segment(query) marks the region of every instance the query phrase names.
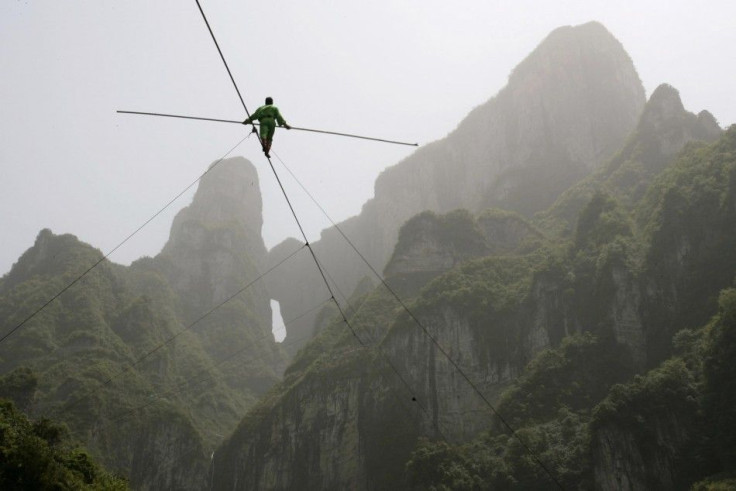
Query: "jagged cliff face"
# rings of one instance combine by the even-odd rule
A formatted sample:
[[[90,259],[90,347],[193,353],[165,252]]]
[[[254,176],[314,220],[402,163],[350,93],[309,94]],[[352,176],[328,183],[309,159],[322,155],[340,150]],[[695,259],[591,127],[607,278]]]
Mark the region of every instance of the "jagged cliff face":
[[[252,352],[267,357],[263,360],[275,370],[264,376],[274,382],[285,366],[281,352],[274,346],[271,331],[271,319],[270,296],[261,282],[255,282],[267,268],[266,249],[261,236],[262,220],[262,203],[256,169],[243,158],[232,158],[221,161],[204,175],[191,205],[182,210],[174,219],[169,240],[161,252],[153,261],[153,266],[165,276],[174,290],[184,301],[180,303],[185,320],[192,322],[197,320],[203,313],[227,300],[246,285],[252,284],[245,295],[238,295],[214,315],[215,320],[205,319],[202,327],[195,331],[212,356],[226,356],[228,350],[248,343],[252,343]]]
[[[506,87],[494,98],[477,108],[445,139],[426,145],[408,158],[380,175],[375,186],[375,197],[365,204],[360,215],[339,225],[377,270],[384,268],[396,243],[400,226],[412,216],[426,210],[443,213],[462,207],[476,213],[493,205],[530,214],[548,207],[563,190],[598,166],[615,152],[635,125],[644,103],[644,91],[631,61],[617,40],[601,24],[592,23],[579,26],[560,28],[549,35],[532,54],[514,70]],[[320,257],[330,258],[339,274],[336,280],[349,292],[367,272],[337,231],[328,229],[313,247]],[[313,274],[307,261],[288,270],[288,280],[278,280],[270,290],[281,303],[282,311],[298,315],[320,300],[314,295],[298,294],[275,285],[294,285],[302,290],[301,279]],[[311,327],[305,319],[302,324],[291,328],[289,335],[300,336]]]
[[[213,458],[213,484],[215,489],[357,489],[366,476],[361,476],[362,461],[361,448],[365,444],[356,424],[364,416],[365,408],[360,402],[366,395],[365,380],[356,376],[341,365],[342,374],[332,373],[340,378],[339,389],[330,378],[317,374],[303,378],[297,389],[284,396],[277,405],[264,410],[256,409],[257,418],[247,423],[247,428],[260,436],[243,447],[238,440],[229,440],[223,445],[230,451],[218,451]],[[354,353],[349,355],[356,362],[369,360]],[[236,468],[235,475],[229,473]]]
[[[229,433],[256,399],[280,379],[287,358],[271,334],[270,299],[262,284],[253,281],[265,270],[266,252],[261,236],[261,199],[255,167],[240,157],[214,164],[201,181],[191,204],[179,213],[173,223],[169,241],[157,257],[140,259],[127,268],[104,261],[0,346],[0,374],[5,375],[18,366],[30,367],[39,381],[22,403],[33,416],[47,416],[67,423],[77,437],[108,467],[129,477],[133,489],[202,489],[211,450]],[[69,235],[55,235],[46,229],[0,282],[0,333],[8,331],[102,257],[100,252]]]
[[[262,205],[256,169],[241,157],[222,161],[204,175],[191,205],[177,214],[172,225],[170,238],[157,260],[170,262],[173,266],[167,271],[171,283],[175,290],[188,299],[187,307],[194,312],[221,302],[238,289],[248,274],[254,279],[265,264],[266,250],[261,237],[262,221]]]
[[[731,285],[736,272],[734,132],[733,128],[714,145],[691,143],[675,162],[673,148],[683,148],[689,137],[713,138],[718,132],[705,117],[690,118],[676,103],[680,97],[665,87],[652,100],[628,146],[601,171],[603,186],[582,188],[590,197],[574,213],[575,228],[562,239],[542,239],[516,221],[480,220],[462,212],[441,216],[424,213],[407,223],[385,273],[390,281],[409,277],[415,284],[396,284],[415,299],[404,299],[422,325],[418,325],[382,287],[352,302],[350,321],[360,344],[340,319],[322,328],[318,336],[300,353],[279,390],[246,419],[215,456],[223,465],[213,476],[218,488],[324,489],[335,485],[367,490],[407,487],[402,464],[410,458],[410,442],[420,436],[457,442],[476,441],[482,430],[499,431],[489,409],[427,334],[431,335],[495,407],[509,407],[500,396],[543,349],[559,345],[566,336],[589,332],[600,341],[598,357],[607,352],[616,363],[602,367],[599,375],[585,373],[587,383],[596,387],[595,376],[608,377],[596,397],[583,405],[580,442],[585,442],[584,485],[613,490],[629,484],[635,488],[672,488],[683,450],[692,435],[674,402],[684,400],[686,416],[693,407],[691,400],[676,392],[664,406],[651,398],[650,385],[642,384],[642,398],[651,412],[642,415],[643,421],[658,420],[646,433],[633,433],[620,420],[596,415],[587,427],[594,406],[614,383],[656,365],[672,353],[671,339],[679,328],[703,325],[714,311],[718,291]],[[630,184],[609,179],[614,163],[629,151],[638,157],[623,160],[645,170],[649,191],[633,193]],[[527,247],[499,248],[495,256],[483,230],[493,230],[513,244],[533,238]],[[503,433],[489,451],[513,459],[521,450]],[[535,406],[521,393],[521,407],[530,412],[546,410]],[[543,387],[537,387],[552,408],[561,403]],[[552,422],[533,420],[531,432],[555,421],[556,408],[550,409]],[[672,131],[692,124],[693,132],[676,132],[678,143],[673,146]],[[330,448],[345,452],[345,459],[330,460]],[[669,382],[654,374],[653,379],[669,391]],[[559,389],[567,394],[578,389],[572,383]],[[539,439],[540,452],[554,451]]]
[[[696,115],[685,110],[677,90],[666,84],[662,84],[655,90],[646,104],[635,129],[619,152],[598,170],[563,193],[551,208],[539,214],[536,221],[550,233],[573,230],[579,213],[597,191],[602,189],[614,195],[625,204],[632,206],[642,198],[654,179],[677,155],[689,142],[696,141],[714,142],[723,132],[709,112],[703,111]]]
[[[8,339],[2,348],[0,371],[4,376],[17,367],[30,368],[39,383],[30,393],[26,409],[32,417],[47,417],[66,423],[76,437],[109,468],[128,477],[134,489],[151,489],[164,482],[186,489],[196,488],[201,482],[200,476],[206,463],[204,443],[193,424],[174,407],[149,399],[147,395],[170,389],[181,365],[192,365],[186,358],[203,361],[202,350],[195,345],[183,344],[175,351],[168,351],[127,374],[126,369],[140,357],[180,329],[170,305],[132,292],[125,268],[103,262]],[[38,236],[35,245],[24,254],[7,277],[0,292],[0,307],[3,333],[7,331],[67,285],[101,257],[100,252],[68,235],[56,235],[45,229]],[[180,472],[173,466],[154,466],[151,462],[178,461],[188,470]],[[171,295],[171,290],[162,283],[157,286],[159,296]]]
[[[521,250],[525,246],[532,249],[535,241],[541,240],[542,234],[535,229],[519,215],[498,210],[488,210],[475,219],[467,210],[458,210],[444,216],[439,216],[432,212],[424,212],[412,218],[401,228],[397,245],[392,256],[384,270],[384,278],[404,297],[414,297],[422,286],[426,285],[430,280],[469,260],[492,255],[507,254]]]
[[[653,92],[637,127],[637,132],[641,138],[649,139],[650,151],[654,154],[646,159],[649,165],[649,169],[655,173],[661,171],[668,161],[680,151],[687,142],[695,140],[714,141],[721,135],[722,131],[715,119],[708,111],[701,111],[697,116],[685,110],[677,90],[666,84],[662,84]]]
[[[723,132],[711,114],[705,110],[696,115],[685,110],[677,89],[662,83],[652,94],[645,108],[633,136],[619,154],[606,165],[596,177],[605,181],[609,186],[628,198],[632,203],[642,198],[652,178],[661,172],[690,141],[712,142],[718,139]]]
[[[673,471],[675,462],[674,449],[686,442],[689,436],[681,429],[688,426],[688,422],[679,420],[673,415],[659,415],[650,428],[651,448],[643,451],[639,436],[620,427],[599,429],[595,436],[593,460],[602,464],[596,467],[595,481],[597,489],[608,490],[628,489],[634,491],[645,491],[653,488],[662,489],[675,489],[673,481]]]
[[[603,191],[614,196],[623,204],[630,206],[642,203],[636,221],[639,228],[646,229],[653,246],[640,260],[648,275],[646,283],[632,281],[631,275],[621,271],[616,276],[618,331],[620,339],[638,340],[638,359],[652,367],[660,362],[669,354],[672,335],[678,330],[692,325],[713,310],[716,292],[712,291],[709,302],[697,305],[689,299],[702,295],[702,285],[711,279],[716,284],[725,285],[729,279],[730,269],[720,267],[723,259],[729,257],[723,243],[730,243],[729,227],[723,214],[730,214],[725,203],[696,194],[703,202],[693,202],[681,190],[664,192],[665,183],[659,181],[657,176],[676,161],[680,152],[696,152],[693,142],[713,142],[724,134],[709,112],[703,111],[696,115],[685,110],[676,89],[665,84],[656,89],[647,103],[636,128],[621,151],[598,171],[567,191],[538,221],[548,232],[572,227],[582,210],[597,192]],[[718,187],[732,179],[724,174],[718,178],[720,184],[702,182],[697,175],[685,172],[691,177],[690,189],[706,188],[714,195]],[[659,213],[659,221],[652,223],[650,218]],[[704,262],[703,254],[710,258]]]
[[[487,106],[480,107],[463,122],[454,136],[462,139],[458,146],[467,153],[466,162],[484,161],[497,172],[469,175],[464,189],[472,189],[471,184],[481,178],[480,194],[469,208],[476,210],[491,204],[530,214],[548,207],[558,195],[577,179],[587,174],[607,159],[617,150],[638,119],[645,99],[643,89],[630,59],[619,42],[598,23],[590,23],[579,26],[559,28],[551,33],[527,59],[514,69],[507,87]],[[473,126],[485,128],[481,145],[473,145]]]
[[[376,197],[341,228],[379,269],[393,251],[384,273],[416,317],[411,317],[384,287],[363,282],[348,302],[348,326],[327,307],[320,315],[316,338],[300,351],[278,385],[285,357],[270,335],[269,295],[258,283],[208,316],[201,315],[251,282],[262,271],[304,246],[291,239],[266,254],[260,236],[260,200],[254,168],[240,158],[222,162],[205,176],[192,204],[176,216],[170,239],[160,256],[139,260],[129,268],[103,262],[82,284],[87,290],[62,297],[0,349],[0,374],[29,363],[41,381],[24,405],[39,415],[60,415],[105,462],[129,475],[135,489],[384,489],[407,487],[405,466],[419,436],[476,445],[483,431],[497,432],[492,455],[525,455],[499,427],[487,405],[447,358],[454,361],[494,407],[520,409],[510,417],[524,425],[523,413],[564,413],[563,436],[535,439],[545,457],[559,446],[591,474],[582,488],[617,489],[624,485],[670,488],[678,483],[672,471],[694,432],[683,422],[690,413],[693,380],[685,378],[686,407],[675,407],[678,396],[622,422],[618,408],[591,416],[591,405],[624,376],[645,370],[672,354],[672,337],[679,328],[701,325],[713,311],[719,290],[732,284],[736,268],[736,135],[732,129],[716,145],[686,144],[693,139],[714,139],[721,133],[710,116],[686,114],[675,90],[665,85],[655,92],[625,147],[539,219],[547,235],[514,212],[474,212],[492,203],[512,207],[525,194],[537,197],[529,209],[544,205],[556,192],[537,194],[550,162],[563,182],[588,172],[613,150],[616,130],[627,115],[625,99],[635,106],[638,81],[618,45],[599,25],[557,30],[514,72],[506,89],[471,115],[453,134],[388,171],[377,184]],[[0,333],[22,320],[24,310],[48,299],[101,255],[75,238],[45,231],[0,283]],[[547,384],[526,383],[515,406],[501,395],[528,371],[536,355],[578,333],[595,335],[597,347],[590,355],[616,362],[604,366],[606,385],[590,391],[598,382],[586,358],[577,359],[577,372],[586,372],[582,387],[552,351]],[[305,253],[289,262],[289,272],[268,283],[288,319],[328,298],[311,258]],[[346,289],[368,273],[333,228],[313,247]],[[110,375],[121,371],[185,327],[191,328],[173,346],[103,391],[93,390]],[[569,85],[610,99],[573,101]],[[567,439],[574,433],[590,445],[581,453],[567,452]],[[524,428],[526,435],[558,422],[552,417]],[[412,217],[399,233],[399,224],[414,209],[438,211]],[[597,68],[589,83],[576,79],[589,64]],[[521,466],[513,477],[537,478],[533,469]],[[641,422],[657,421],[646,434],[630,429]],[[210,452],[222,434],[231,434],[210,460]],[[507,470],[503,465],[480,475],[485,479]],[[559,379],[566,381],[552,397],[547,391]],[[642,400],[649,401],[649,383],[640,389]],[[668,390],[672,378],[654,376]],[[472,211],[437,212],[463,205]],[[299,329],[309,332],[315,324],[305,321]],[[263,396],[236,428],[236,421]],[[567,356],[585,350],[573,344]],[[584,133],[577,141],[569,127]],[[640,435],[652,436],[647,449]],[[449,186],[456,173],[461,186]],[[92,394],[77,405],[78,394]],[[566,116],[563,101],[574,105]],[[524,135],[522,121],[535,138]]]
[[[589,310],[572,303],[565,291],[575,286],[562,273],[548,271],[532,274],[544,264],[543,255],[525,256],[491,257],[468,262],[430,282],[410,307],[421,323],[421,328],[380,288],[357,308],[350,321],[364,345],[356,345],[343,322],[325,329],[316,339],[317,346],[311,363],[297,360],[308,367],[291,371],[283,385],[284,390],[265,402],[258,413],[251,414],[214,457],[221,463],[214,476],[217,489],[323,489],[345,484],[355,489],[382,489],[402,487],[403,465],[419,435],[460,443],[470,440],[495,423],[488,407],[431,339],[430,335],[462,369],[491,404],[497,405],[501,394],[540,350],[559,342],[564,335],[579,332]],[[599,323],[586,329],[608,334],[616,308],[615,300],[600,300]],[[611,280],[609,274],[578,282],[578,288],[593,290]],[[329,341],[341,329],[341,340]],[[342,460],[330,453],[337,448]],[[428,243],[441,242],[436,235]]]

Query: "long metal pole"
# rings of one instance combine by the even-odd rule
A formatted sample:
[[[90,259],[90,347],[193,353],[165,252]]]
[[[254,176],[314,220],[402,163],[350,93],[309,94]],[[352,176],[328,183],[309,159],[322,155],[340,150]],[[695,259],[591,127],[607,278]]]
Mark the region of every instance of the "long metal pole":
[[[198,120],[216,122],[242,124],[242,121],[200,117],[181,115],[133,111],[128,111],[118,110],[117,113],[139,115],[164,117],[184,119]],[[291,129],[295,130],[302,131],[326,134],[355,138],[394,144],[410,146],[420,146],[416,143],[409,143],[389,140],[350,134],[314,129],[302,128],[291,126]]]

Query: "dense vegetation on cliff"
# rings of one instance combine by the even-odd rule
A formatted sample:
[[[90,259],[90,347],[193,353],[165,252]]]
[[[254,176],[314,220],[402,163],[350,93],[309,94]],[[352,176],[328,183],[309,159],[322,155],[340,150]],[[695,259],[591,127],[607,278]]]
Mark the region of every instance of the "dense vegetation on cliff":
[[[128,490],[126,481],[109,473],[98,465],[87,452],[71,443],[66,428],[44,419],[33,422],[27,419],[10,401],[0,399],[0,488],[7,490],[45,490],[58,489],[81,490]]]
[[[260,285],[243,289],[258,276],[265,251],[260,234],[260,194],[242,193],[243,181],[252,182],[256,170],[241,158],[222,162],[204,179],[192,204],[177,215],[168,246],[156,258],[143,258],[127,267],[104,261],[5,340],[0,349],[0,397],[10,398],[32,417],[63,421],[76,439],[109,468],[129,478],[132,488],[201,489],[212,449],[266,390],[279,379],[285,356],[272,337],[269,298]],[[101,252],[69,235],[57,235],[43,229],[34,244],[0,281],[0,332],[7,333],[101,258]]]
[[[325,265],[338,298],[326,301],[321,279],[302,243],[292,239],[267,252],[261,237],[261,206],[255,169],[241,159],[226,160],[206,174],[193,202],[175,218],[170,239],[160,254],[125,267],[104,261],[0,345],[0,395],[40,422],[32,424],[8,404],[3,415],[20,436],[8,436],[7,458],[42,462],[33,478],[95,486],[120,484],[65,441],[51,419],[65,422],[72,436],[111,469],[128,477],[133,489],[549,489],[557,483],[568,489],[680,489],[725,484],[736,469],[733,367],[736,325],[736,126],[723,133],[709,113],[688,114],[673,87],[661,85],[642,109],[644,91],[622,46],[598,23],[556,30],[512,75],[507,89],[472,113],[446,140],[429,145],[382,175],[362,214],[341,225],[374,265],[385,266],[386,283],[370,278],[351,250],[335,249],[338,232],[328,229],[312,251]],[[45,231],[0,281],[0,333],[6,333],[101,258],[101,252],[73,237]],[[281,299],[286,318],[293,319],[285,346],[273,342],[269,299]],[[331,301],[343,305],[344,318]]]
[[[617,488],[629,485],[649,489],[685,489],[709,477],[697,486],[706,489],[736,472],[734,397],[734,365],[736,342],[736,290],[727,288],[736,278],[736,233],[732,224],[736,223],[736,128],[731,128],[720,141],[710,146],[692,145],[651,187],[636,207],[626,212],[611,198],[597,193],[578,217],[577,232],[568,252],[573,264],[594,264],[597,271],[616,253],[644,284],[662,284],[665,272],[668,278],[687,277],[686,281],[669,283],[664,289],[677,293],[678,302],[665,314],[675,325],[654,323],[661,318],[648,316],[656,349],[649,349],[651,362],[667,358],[652,370],[631,379],[634,367],[624,345],[616,342],[609,330],[565,337],[559,347],[541,351],[499,399],[498,411],[517,432],[513,435],[497,421],[493,428],[468,444],[451,445],[443,441],[421,440],[407,464],[407,480],[416,489],[548,489],[555,484],[520,443],[527,444],[566,489]],[[589,307],[598,314],[605,312],[605,289],[597,289],[603,295]],[[710,312],[716,315],[701,328],[693,322],[705,322]],[[642,305],[662,315],[660,305]],[[582,276],[580,269],[572,268],[576,281]],[[579,303],[581,291],[569,293]],[[679,258],[672,257],[672,248],[679,248]],[[610,284],[607,295],[617,294]],[[672,258],[664,268],[659,263]]]
[[[617,455],[618,462],[630,467],[624,479],[634,486],[649,489],[687,489],[693,486],[704,489],[719,482],[725,483],[736,471],[734,455],[736,428],[734,351],[736,336],[736,289],[727,289],[720,294],[718,314],[703,328],[681,331],[676,338],[677,354],[652,371],[626,382],[626,367],[621,367],[621,358],[606,345],[589,335],[568,337],[557,349],[546,350],[537,356],[503,396],[498,408],[516,430],[515,436],[499,425],[470,443],[455,446],[442,441],[421,440],[406,465],[408,482],[416,489],[478,490],[483,489],[550,489],[556,485],[520,442],[528,446],[566,489],[591,489],[596,468],[612,457],[611,439],[630,440],[618,450],[633,451],[635,455]],[[625,480],[607,475],[599,477],[598,488],[620,488]],[[610,485],[600,486],[607,479]]]
[[[564,222],[569,206],[555,206],[536,219],[548,237],[527,233],[524,246],[479,258],[489,251],[475,218],[461,211],[440,217],[422,214],[403,229],[388,272],[415,281],[425,277],[425,286],[404,289],[414,296],[404,299],[412,316],[381,285],[372,293],[351,299],[350,323],[364,343],[358,343],[342,321],[325,322],[320,335],[299,354],[283,385],[249,417],[216,454],[224,470],[214,481],[225,488],[231,480],[288,489],[295,482],[308,482],[311,488],[358,485],[373,490],[395,485],[419,489],[550,489],[556,480],[567,489],[614,489],[628,483],[648,489],[686,488],[705,478],[719,479],[734,469],[726,454],[731,443],[716,443],[735,431],[727,425],[729,410],[714,412],[713,398],[727,405],[729,382],[715,396],[712,366],[726,369],[728,333],[715,343],[711,333],[727,328],[736,269],[736,127],[711,144],[693,142],[648,176],[646,189],[632,194],[630,184],[597,177],[579,185],[588,195],[576,209],[573,230],[547,225]],[[428,336],[452,356],[514,430],[513,434],[463,381]],[[282,456],[279,442],[294,436],[310,443],[308,455],[297,447]],[[352,458],[327,465],[336,447]],[[642,169],[662,153],[637,154]],[[650,146],[652,134],[633,134],[631,140]],[[352,480],[361,466],[369,482],[361,485]],[[281,467],[287,462],[301,462],[297,468]],[[250,466],[241,467],[243,454]]]

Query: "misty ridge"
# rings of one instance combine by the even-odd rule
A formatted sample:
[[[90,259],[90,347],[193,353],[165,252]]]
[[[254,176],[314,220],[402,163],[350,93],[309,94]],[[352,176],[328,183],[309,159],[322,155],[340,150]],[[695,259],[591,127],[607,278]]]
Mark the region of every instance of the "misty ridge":
[[[124,266],[103,259],[101,251],[73,236],[44,229],[0,282],[0,489],[228,489],[483,490],[487,489],[716,490],[736,487],[736,127],[722,129],[709,111],[687,112],[676,88],[663,83],[647,98],[634,64],[619,41],[600,23],[556,28],[513,70],[504,89],[474,109],[444,138],[426,145],[382,173],[360,214],[324,230],[318,242],[290,238],[268,250],[262,237],[263,206],[256,165],[239,156],[216,161],[202,177],[192,202],[177,214],[162,252]],[[277,343],[272,332],[272,302],[278,301],[287,336]]]

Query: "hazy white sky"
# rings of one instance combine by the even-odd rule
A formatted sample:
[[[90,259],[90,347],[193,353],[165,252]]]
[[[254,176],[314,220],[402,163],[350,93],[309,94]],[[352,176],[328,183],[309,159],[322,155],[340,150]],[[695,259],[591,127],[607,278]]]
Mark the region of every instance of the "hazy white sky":
[[[736,3],[732,0],[694,1],[491,0],[285,0],[266,2],[239,0],[200,0],[251,112],[270,94],[292,125],[424,143],[445,137],[472,108],[488,100],[504,86],[511,70],[555,27],[599,20],[620,40],[632,58],[648,93],[665,81],[678,89],[688,111],[710,110],[724,127],[736,122],[735,70],[736,48]],[[74,235],[107,253],[245,136],[243,126],[115,114],[116,109],[163,112],[229,119],[245,118],[240,103],[193,0],[3,0],[0,11],[0,275],[6,273],[43,227]],[[296,132],[277,131],[273,148],[334,219],[341,220],[359,213],[361,205],[373,195],[373,183],[379,172],[412,152],[411,148]],[[250,159],[259,169],[265,209],[264,235],[269,246],[298,232],[255,140],[250,138],[232,153]],[[190,191],[110,257],[124,264],[138,257],[156,254],[165,242],[173,215],[192,200]],[[315,238],[328,223],[278,165],[310,238]]]

